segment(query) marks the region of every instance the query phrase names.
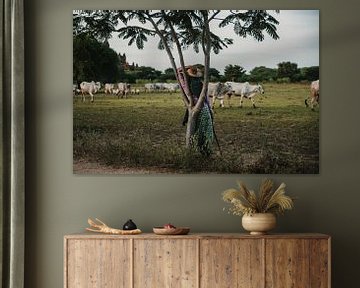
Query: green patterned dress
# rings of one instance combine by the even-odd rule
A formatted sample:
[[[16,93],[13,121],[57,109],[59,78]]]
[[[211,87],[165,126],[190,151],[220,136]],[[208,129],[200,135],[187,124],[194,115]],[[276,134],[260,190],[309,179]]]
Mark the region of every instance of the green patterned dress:
[[[203,155],[208,156],[212,153],[212,149],[214,138],[214,133],[212,113],[209,104],[208,99],[206,96],[203,106],[200,111],[195,122],[195,131],[193,136],[193,143],[196,144],[196,149]],[[200,96],[203,85],[200,77],[189,77],[189,84],[191,93],[195,96],[196,101]]]

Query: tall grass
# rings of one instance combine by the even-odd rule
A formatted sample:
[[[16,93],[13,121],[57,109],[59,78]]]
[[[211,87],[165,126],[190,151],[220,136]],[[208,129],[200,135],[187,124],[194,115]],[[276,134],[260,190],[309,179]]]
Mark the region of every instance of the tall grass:
[[[249,100],[244,100],[244,108],[239,108],[239,99],[232,97],[232,106],[223,108],[215,107],[215,127],[223,155],[219,154],[218,149],[214,145],[214,153],[209,157],[204,157],[185,148],[185,128],[181,124],[185,109],[179,94],[153,93],[130,96],[125,100],[102,94],[96,95],[94,103],[74,101],[73,114],[73,152],[74,162],[79,160],[97,163],[115,168],[119,167],[142,168],[153,168],[174,173],[239,173],[244,174],[257,173],[266,174],[281,173],[285,174],[302,173],[319,173],[319,111],[305,108],[304,100],[308,95],[308,86],[299,84],[270,84],[264,86],[266,94],[256,97],[257,109],[253,109]]]

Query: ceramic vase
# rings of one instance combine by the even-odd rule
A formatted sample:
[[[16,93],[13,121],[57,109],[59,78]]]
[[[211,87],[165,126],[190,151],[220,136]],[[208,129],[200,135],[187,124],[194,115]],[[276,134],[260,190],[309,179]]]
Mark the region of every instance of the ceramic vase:
[[[262,235],[275,228],[276,224],[276,218],[274,214],[270,213],[255,213],[251,215],[243,215],[242,220],[242,225],[245,230],[249,231],[251,235]]]

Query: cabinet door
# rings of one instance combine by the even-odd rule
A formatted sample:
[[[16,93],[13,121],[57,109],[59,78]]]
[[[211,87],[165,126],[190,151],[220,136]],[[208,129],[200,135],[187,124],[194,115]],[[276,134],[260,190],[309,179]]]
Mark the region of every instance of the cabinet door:
[[[310,288],[326,288],[330,287],[330,267],[330,240],[326,239],[312,239],[310,242]]]
[[[324,245],[327,247],[327,240],[301,239],[266,239],[266,288],[284,288],[291,287],[295,288],[314,287],[312,288],[328,287],[327,271],[328,255],[328,248],[320,248]]]
[[[67,239],[66,257],[67,261],[66,265],[65,286],[67,288],[127,288],[131,287],[131,251],[130,240],[86,239]]]
[[[211,287],[214,288],[256,288],[263,287],[264,282],[263,243],[261,239],[202,239],[200,243],[200,287],[205,288]]]
[[[197,240],[191,239],[140,239],[134,241],[134,288],[176,288],[188,288],[197,287]]]

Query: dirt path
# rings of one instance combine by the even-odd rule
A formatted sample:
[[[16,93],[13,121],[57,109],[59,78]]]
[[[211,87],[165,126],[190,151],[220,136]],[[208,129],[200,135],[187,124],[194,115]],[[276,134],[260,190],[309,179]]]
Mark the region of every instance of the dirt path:
[[[152,167],[134,168],[124,167],[116,168],[109,166],[102,165],[98,163],[94,162],[88,162],[84,160],[76,160],[73,164],[73,174],[86,174],[109,175],[132,175],[141,174],[139,175],[148,174],[165,174],[176,173],[166,168],[150,168]]]

